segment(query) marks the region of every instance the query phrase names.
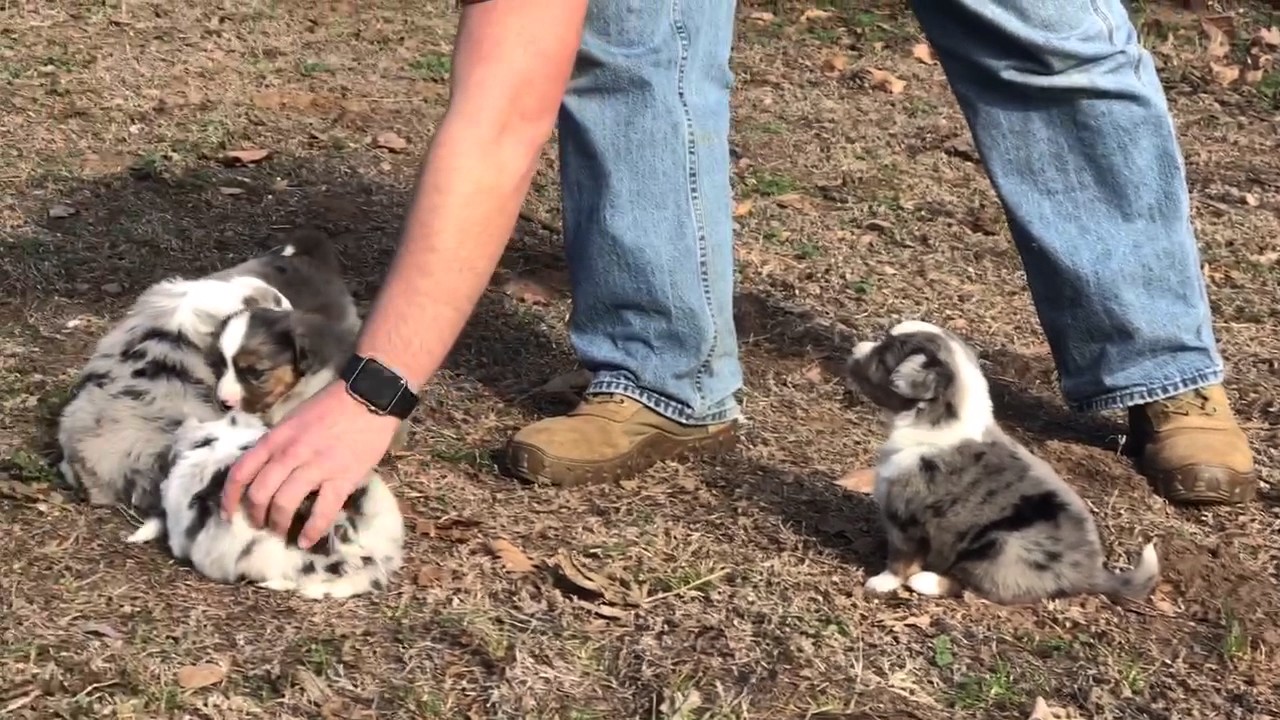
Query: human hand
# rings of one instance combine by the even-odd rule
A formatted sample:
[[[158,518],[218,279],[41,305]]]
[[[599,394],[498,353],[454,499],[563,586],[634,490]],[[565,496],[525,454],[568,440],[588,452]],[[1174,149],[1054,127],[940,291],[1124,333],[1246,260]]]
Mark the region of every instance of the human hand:
[[[329,531],[344,503],[384,455],[400,422],[396,417],[376,415],[348,393],[343,383],[336,380],[299,406],[279,424],[262,437],[231,469],[222,497],[222,515],[229,518],[244,498],[247,517],[254,527],[261,528],[268,524],[271,530],[284,538],[300,503],[311,491],[319,491],[311,514],[298,539],[300,548],[309,548]]]

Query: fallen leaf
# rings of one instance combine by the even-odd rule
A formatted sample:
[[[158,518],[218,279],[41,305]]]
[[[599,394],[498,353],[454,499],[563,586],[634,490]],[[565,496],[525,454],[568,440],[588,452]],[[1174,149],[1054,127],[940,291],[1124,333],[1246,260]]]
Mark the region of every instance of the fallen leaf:
[[[1045,701],[1043,697],[1037,696],[1032,711],[1032,713],[1028,720],[1071,720],[1080,716],[1076,713],[1067,709],[1051,705]]]
[[[820,383],[824,380],[822,368],[820,363],[813,363],[804,371],[803,376],[806,380],[815,383]]]
[[[848,57],[843,54],[837,54],[823,60],[822,65],[822,70],[823,74],[829,77],[835,77],[844,73],[848,67]]]
[[[579,368],[556,376],[538,388],[533,392],[546,394],[563,393],[578,393],[586,389],[590,384],[594,376],[592,372],[584,368]]]
[[[1268,47],[1280,47],[1280,27],[1274,26],[1267,28],[1259,29],[1250,40],[1255,44]]]
[[[276,178],[273,182],[271,187],[273,192],[282,192],[288,190],[290,186],[288,181],[282,178]]]
[[[433,586],[446,584],[450,576],[448,570],[437,566],[422,566],[418,572],[415,581],[418,586]]]
[[[775,16],[773,13],[764,11],[758,11],[747,14],[747,19],[751,21],[763,24],[771,23],[775,20]]]
[[[1208,54],[1211,58],[1224,58],[1230,51],[1230,41],[1225,32],[1216,25],[1207,19],[1201,19],[1201,25],[1208,40],[1206,49]]]
[[[737,204],[734,209],[733,214],[734,217],[741,217],[747,215],[752,209],[754,205],[754,200],[746,200]]]
[[[393,132],[383,132],[374,137],[374,146],[394,152],[401,152],[408,148],[408,142]]]
[[[225,186],[219,186],[218,191],[223,195],[232,196],[244,194],[245,190],[241,188]]]
[[[602,617],[613,619],[624,619],[628,617],[629,611],[608,605],[577,600],[575,604],[585,608]]]
[[[592,601],[601,600],[611,605],[634,606],[643,603],[645,594],[645,588],[626,587],[613,579],[592,571],[579,562],[567,551],[562,550],[548,563],[554,571],[561,590]]]
[[[47,212],[49,218],[54,219],[64,219],[72,216],[76,214],[77,210],[69,205],[61,204],[57,204],[50,207]]]
[[[110,296],[116,296],[122,294],[124,290],[122,283],[113,282],[102,285],[101,287],[101,291]]]
[[[414,529],[416,534],[422,535],[434,538],[441,538],[457,542],[463,542],[470,539],[474,532],[472,532],[482,524],[478,521],[459,517],[445,517],[438,520],[431,520],[425,519],[416,521]]]
[[[543,304],[548,303],[555,299],[557,293],[553,289],[542,283],[527,277],[513,276],[502,285],[502,291],[518,301],[534,304]]]
[[[1265,71],[1261,69],[1246,69],[1241,75],[1241,81],[1247,85],[1255,85],[1262,81],[1265,74]]]
[[[836,485],[851,491],[863,494],[871,494],[874,489],[876,472],[874,468],[859,468],[848,472],[836,481]]]
[[[203,664],[192,666],[186,666],[179,669],[177,673],[177,684],[184,689],[193,689],[213,685],[222,681],[226,674],[225,668],[214,664]]]
[[[1239,67],[1232,65],[1224,65],[1210,62],[1210,67],[1215,81],[1219,84],[1224,86],[1230,84],[1240,77],[1241,71]]]
[[[888,72],[875,69],[868,69],[867,74],[872,88],[882,90],[891,94],[899,94],[903,92],[907,83]]]
[[[829,11],[817,8],[812,8],[805,11],[801,16],[801,21],[806,21],[830,17],[833,13]]]
[[[1259,199],[1255,194],[1246,192],[1242,196],[1242,201],[1246,206],[1253,207],[1258,207],[1260,203]]]
[[[221,157],[221,161],[225,164],[231,166],[244,165],[248,165],[260,162],[270,156],[272,151],[267,149],[257,148],[248,148],[239,150],[225,151]]]
[[[919,62],[929,65],[936,65],[938,61],[935,56],[931,46],[928,42],[922,42],[915,45],[912,50],[912,56]]]
[[[533,563],[525,553],[510,542],[504,539],[499,538],[489,541],[489,548],[503,563],[506,570],[513,573],[525,573],[533,571],[535,568]]]
[[[959,331],[963,331],[969,328],[970,324],[965,318],[957,318],[949,323],[952,330]]]

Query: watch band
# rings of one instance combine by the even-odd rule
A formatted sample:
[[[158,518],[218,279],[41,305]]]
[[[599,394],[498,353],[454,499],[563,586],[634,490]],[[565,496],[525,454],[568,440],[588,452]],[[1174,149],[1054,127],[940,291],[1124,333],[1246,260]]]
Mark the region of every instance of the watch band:
[[[354,354],[346,361],[339,374],[346,386],[347,392],[361,402],[375,414],[390,415],[402,420],[407,419],[419,402],[418,396],[411,391],[402,377],[375,359]]]

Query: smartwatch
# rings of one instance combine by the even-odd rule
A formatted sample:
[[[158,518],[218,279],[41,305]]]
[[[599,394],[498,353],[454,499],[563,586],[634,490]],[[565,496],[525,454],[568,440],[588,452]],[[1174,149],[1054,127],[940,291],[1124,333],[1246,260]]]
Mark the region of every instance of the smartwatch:
[[[340,373],[349,394],[361,402],[371,411],[380,415],[390,415],[402,420],[407,419],[419,402],[418,396],[409,389],[408,385],[401,376],[375,359],[354,354],[347,360]]]

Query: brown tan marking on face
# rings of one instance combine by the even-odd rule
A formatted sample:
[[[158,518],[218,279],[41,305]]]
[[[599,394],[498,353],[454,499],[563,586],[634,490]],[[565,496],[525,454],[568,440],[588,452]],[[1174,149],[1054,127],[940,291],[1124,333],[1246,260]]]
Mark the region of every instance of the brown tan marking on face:
[[[246,347],[234,357],[235,372],[243,389],[241,408],[249,413],[260,414],[271,408],[300,381],[300,376],[286,348],[264,347]]]

